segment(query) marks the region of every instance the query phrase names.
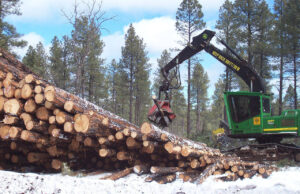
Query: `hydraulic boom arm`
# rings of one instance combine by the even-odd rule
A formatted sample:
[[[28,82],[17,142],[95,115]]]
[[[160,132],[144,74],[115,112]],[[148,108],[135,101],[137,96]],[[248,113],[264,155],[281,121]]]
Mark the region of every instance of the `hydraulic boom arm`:
[[[160,70],[165,79],[159,89],[159,99],[161,91],[165,93],[167,98],[165,101],[155,100],[155,104],[149,112],[148,115],[149,120],[165,128],[175,117],[169,106],[168,96],[168,92],[171,88],[171,80],[169,80],[169,72],[178,65],[190,58],[194,55],[203,50],[210,54],[219,61],[234,72],[243,79],[250,89],[251,92],[260,92],[265,93],[265,86],[264,82],[255,70],[244,60],[233,51],[224,41],[220,41],[235,57],[232,56],[215,47],[215,46],[210,43],[211,39],[215,36],[215,32],[208,30],[206,30],[199,35],[194,37],[190,45],[188,45],[175,57],[166,65]]]

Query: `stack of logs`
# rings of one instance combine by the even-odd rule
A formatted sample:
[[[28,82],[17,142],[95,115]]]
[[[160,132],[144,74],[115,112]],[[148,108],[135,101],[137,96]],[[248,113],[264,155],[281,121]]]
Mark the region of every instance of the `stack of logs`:
[[[255,162],[245,162],[236,157],[224,155],[218,150],[208,147],[204,144],[191,141],[166,132],[146,122],[140,127],[136,126],[121,118],[78,97],[56,87],[41,79],[25,67],[10,54],[0,49],[0,118],[1,122],[0,127],[0,168],[12,170],[51,171],[56,172],[60,171],[64,163],[74,170],[82,169],[95,171],[101,169],[109,171],[116,170],[122,171],[105,178],[115,180],[132,172],[139,174],[151,174],[145,181],[155,180],[160,183],[173,182],[178,177],[185,181],[202,182],[210,175],[215,174],[224,175],[221,180],[235,180],[239,178],[249,178],[257,174],[266,178],[275,168],[265,165],[261,165]]]

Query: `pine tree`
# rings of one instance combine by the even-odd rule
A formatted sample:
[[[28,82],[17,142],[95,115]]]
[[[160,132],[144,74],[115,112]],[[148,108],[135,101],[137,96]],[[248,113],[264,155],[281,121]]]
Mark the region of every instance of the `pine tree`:
[[[204,114],[207,108],[208,98],[207,92],[209,81],[207,73],[204,70],[201,64],[197,63],[194,67],[193,69],[191,83],[191,88],[192,88],[191,92],[191,96],[193,104],[195,104],[196,120],[196,134],[202,134],[204,130],[205,123]]]
[[[11,51],[12,47],[21,47],[21,48],[26,46],[27,42],[19,39],[21,35],[20,34],[16,32],[16,30],[14,26],[4,21],[6,16],[13,15],[21,15],[20,11],[19,10],[20,0],[0,0],[0,47],[5,49],[9,51]]]
[[[52,39],[52,45],[50,49],[50,54],[49,58],[50,64],[50,70],[52,81],[56,86],[63,89],[67,89],[67,83],[70,79],[70,74],[68,66],[68,63],[65,62],[66,59],[64,59],[65,55],[64,50],[62,49],[67,49],[62,47],[62,44],[56,36]]]
[[[286,28],[286,16],[285,12],[286,8],[286,0],[275,0],[274,5],[275,22],[275,27],[274,31],[275,31],[273,38],[274,43],[275,57],[279,58],[279,62],[276,68],[279,70],[279,93],[278,104],[279,106],[278,111],[278,115],[280,115],[282,111],[283,101],[282,103],[283,95],[283,85],[284,73],[286,70],[285,64],[285,60],[287,55],[287,50],[288,50],[286,34],[287,29]]]
[[[219,14],[219,18],[217,22],[216,27],[219,31],[219,33],[221,37],[226,43],[230,48],[235,49],[237,46],[236,30],[236,26],[234,20],[233,21],[234,13],[234,5],[228,0],[226,0],[220,9]],[[231,90],[236,88],[238,83],[237,84],[237,79],[235,74],[227,67],[226,68],[224,77],[225,81],[225,91],[231,91]],[[225,51],[227,54],[231,54],[228,50],[227,48]]]
[[[212,119],[210,120],[212,129],[214,129],[218,128],[219,124],[219,121],[223,119],[224,117],[224,111],[219,107],[224,107],[224,99],[223,95],[224,89],[224,81],[223,83],[222,79],[219,79],[215,85],[215,90],[212,96],[211,113],[211,117]]]
[[[255,68],[258,72],[261,78],[263,78],[267,84],[269,82],[267,81],[271,79],[271,66],[269,62],[269,57],[271,56],[272,52],[272,47],[271,43],[272,39],[272,33],[274,26],[271,24],[275,23],[273,21],[273,16],[270,11],[266,2],[263,0],[258,4],[257,9],[257,13],[260,17],[259,16],[256,26],[257,24],[257,32],[256,37],[257,37],[254,41],[254,63],[253,63]]]
[[[299,58],[300,52],[300,35],[299,37],[300,31],[300,2],[297,0],[288,0],[285,11],[286,13],[287,37],[287,41],[289,52],[289,57],[287,58],[291,59],[287,70],[290,74],[292,78],[293,82],[294,96],[293,95],[294,101],[294,109],[298,109],[298,101],[297,86],[299,89],[297,78],[299,77],[300,69],[300,62]]]
[[[142,40],[136,35],[134,27],[131,24],[125,36],[125,45],[122,49],[122,55],[120,64],[122,69],[123,75],[126,75],[126,80],[128,85],[129,95],[129,120],[130,122],[134,121],[137,125],[145,118],[146,112],[145,110],[147,105],[149,105],[150,99],[150,92],[149,69],[150,65],[147,64],[148,60],[146,51],[145,50],[145,45]],[[144,115],[140,113],[145,113]]]
[[[103,81],[103,61],[100,57],[102,53],[104,45],[100,38],[101,38],[101,34],[102,26],[104,22],[110,19],[105,17],[105,13],[101,9],[101,3],[99,3],[95,0],[93,0],[88,3],[83,4],[87,7],[80,9],[86,11],[79,11],[79,4],[75,3],[73,13],[69,17],[66,13],[65,16],[69,21],[73,28],[71,35],[71,41],[72,55],[73,61],[71,61],[74,80],[74,89],[76,94],[83,98],[87,98],[92,101],[96,103],[100,103],[99,98],[102,98],[101,94],[99,87],[100,82]],[[94,83],[95,80],[98,83]],[[106,94],[103,96],[107,96]]]
[[[43,44],[40,42],[36,45],[36,49],[31,46],[30,45],[25,56],[24,57],[22,62],[35,73],[40,76],[47,80],[47,77],[50,82],[49,75],[49,68],[47,59],[48,57],[45,51]]]
[[[286,95],[285,93],[283,104],[284,104],[284,109],[294,109],[295,102],[294,95],[295,97],[294,90],[294,89],[292,85],[290,84],[286,91]]]
[[[163,68],[167,63],[171,61],[171,57],[170,53],[166,50],[164,50],[161,55],[159,59],[157,59],[158,67],[154,73],[154,79],[152,87],[152,92],[158,97],[159,90],[159,86],[161,85],[164,79],[163,75],[161,73],[161,68]]]
[[[205,23],[203,19],[202,7],[197,0],[183,0],[177,10],[176,15],[176,29],[183,38],[184,42],[183,43],[184,46],[190,44],[192,40],[193,33],[194,33],[200,30],[205,27]],[[191,59],[188,59],[188,66],[187,73],[188,71],[187,90],[187,135],[189,136],[191,128],[190,122],[191,102],[191,82],[190,84],[191,76]]]
[[[257,10],[258,4],[258,0],[236,0],[234,3],[234,20],[236,25],[237,31],[237,37],[239,42],[242,43],[246,43],[245,46],[241,45],[239,46],[244,50],[245,50],[247,54],[247,60],[250,65],[253,65],[254,47],[255,33],[257,30],[257,24],[260,16],[258,14]]]

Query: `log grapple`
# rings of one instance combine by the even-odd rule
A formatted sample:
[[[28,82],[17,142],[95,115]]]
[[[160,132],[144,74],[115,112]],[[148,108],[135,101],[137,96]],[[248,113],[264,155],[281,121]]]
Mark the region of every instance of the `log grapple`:
[[[148,113],[148,119],[152,122],[153,122],[162,127],[167,127],[172,121],[176,116],[171,109],[169,100],[158,100],[155,98],[153,98],[154,104]]]

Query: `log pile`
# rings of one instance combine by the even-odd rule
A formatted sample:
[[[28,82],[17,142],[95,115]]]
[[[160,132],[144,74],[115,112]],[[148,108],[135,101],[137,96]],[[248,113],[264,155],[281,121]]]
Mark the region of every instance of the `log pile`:
[[[222,180],[235,180],[239,178],[249,178],[257,174],[266,178],[275,168],[253,162],[245,162],[236,157],[225,155],[218,150],[209,147],[202,143],[194,142],[166,132],[146,122],[140,127],[136,126],[121,118],[95,105],[50,84],[33,73],[11,55],[0,49],[0,121],[0,138],[0,153],[1,157],[0,164],[0,169],[16,170],[45,171],[56,172],[60,171],[64,162],[73,170],[83,169],[96,171],[103,170],[121,170],[117,173],[105,178],[115,180],[128,174],[134,172],[138,174],[150,174],[145,181],[156,181],[160,183],[172,182],[178,177],[186,181],[201,183],[210,175],[223,174]]]

